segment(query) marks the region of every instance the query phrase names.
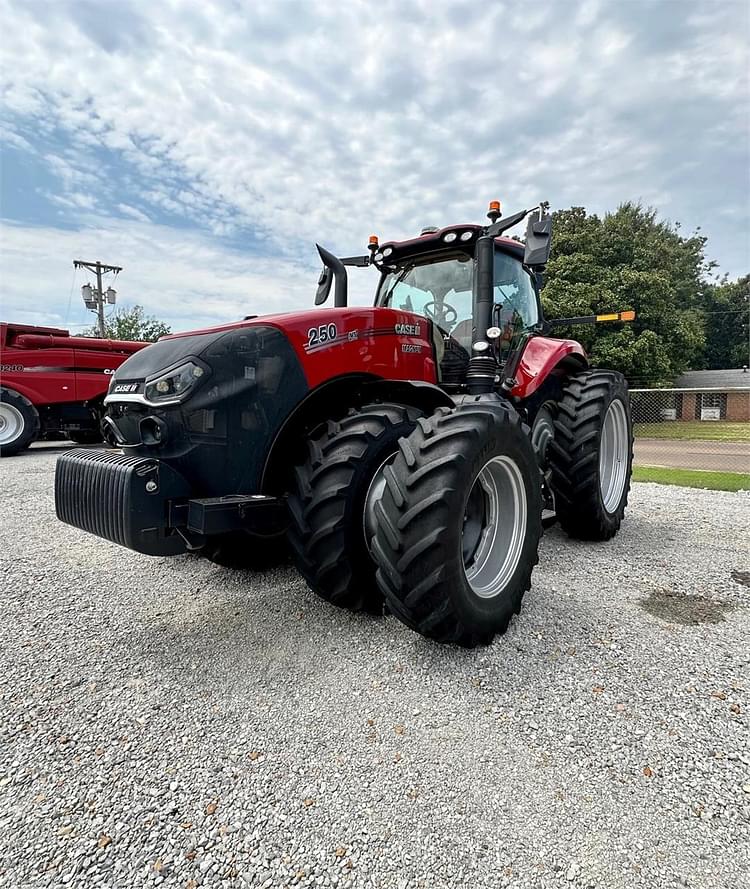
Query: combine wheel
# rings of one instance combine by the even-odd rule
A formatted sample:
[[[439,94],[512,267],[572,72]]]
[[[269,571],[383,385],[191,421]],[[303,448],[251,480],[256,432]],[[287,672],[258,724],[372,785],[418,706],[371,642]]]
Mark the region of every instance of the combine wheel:
[[[37,437],[40,425],[38,412],[32,403],[22,395],[10,389],[0,389],[0,457],[14,456],[28,447]]]
[[[377,577],[390,611],[411,628],[435,640],[471,647],[491,642],[494,634],[505,630],[514,613],[519,611],[523,594],[529,589],[541,534],[541,507],[539,471],[532,445],[516,411],[507,403],[476,402],[442,410],[429,419],[421,419],[411,436],[400,443],[399,452],[392,464],[384,468],[385,487],[381,500],[375,505],[376,525],[372,550],[378,569]]]
[[[375,567],[369,552],[366,529],[373,526],[373,504],[378,500],[385,482],[379,470],[396,454],[399,439],[411,433],[421,412],[413,408],[395,404],[374,404],[355,410],[338,422],[328,421],[324,432],[309,442],[307,461],[296,468],[294,486],[289,498],[291,522],[289,541],[295,563],[308,584],[319,596],[336,605],[354,610],[382,614],[383,598],[375,578]]]
[[[554,493],[556,513],[562,527],[572,537],[588,540],[608,540],[618,532],[626,507],[631,475],[633,437],[627,383],[621,374],[610,371],[594,370],[578,374],[570,378],[564,389],[555,423],[555,436],[547,449],[551,472],[551,486]]]

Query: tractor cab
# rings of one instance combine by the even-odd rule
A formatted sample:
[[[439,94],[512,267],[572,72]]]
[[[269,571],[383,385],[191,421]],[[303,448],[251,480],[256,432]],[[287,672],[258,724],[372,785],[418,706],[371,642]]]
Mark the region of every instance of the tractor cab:
[[[375,266],[381,273],[374,306],[410,312],[427,318],[436,328],[435,340],[440,382],[448,387],[470,381],[470,392],[492,391],[498,367],[504,367],[529,335],[542,332],[543,321],[539,293],[542,274],[550,252],[551,220],[546,202],[503,219],[499,201],[492,201],[488,213],[491,225],[466,225],[423,229],[418,238],[381,243],[372,235],[369,242],[370,255],[339,259],[318,246],[324,265],[315,302],[319,305],[326,300],[335,279],[335,306],[346,306],[347,279],[345,266]],[[528,218],[525,244],[502,234]]]
[[[392,263],[384,262],[375,301],[375,305],[405,310],[422,315],[437,325],[442,334],[469,353],[474,339],[474,307],[476,299],[477,265],[474,253],[475,232],[467,230],[461,234],[472,235],[455,247],[452,241],[445,245],[444,237],[458,234],[450,229],[435,233],[437,245],[427,242],[427,251],[414,251],[407,246],[395,254]],[[522,333],[539,329],[541,314],[534,274],[523,264],[523,246],[514,241],[498,237],[495,242],[492,269],[492,300],[491,327],[499,330],[498,343],[501,353],[508,351]]]

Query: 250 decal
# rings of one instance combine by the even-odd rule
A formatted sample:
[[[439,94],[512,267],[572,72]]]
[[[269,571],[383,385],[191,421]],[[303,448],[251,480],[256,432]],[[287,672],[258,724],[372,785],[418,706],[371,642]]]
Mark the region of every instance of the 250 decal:
[[[336,339],[337,335],[337,326],[333,323],[329,323],[310,328],[308,331],[308,338],[304,348],[310,349],[324,345]]]

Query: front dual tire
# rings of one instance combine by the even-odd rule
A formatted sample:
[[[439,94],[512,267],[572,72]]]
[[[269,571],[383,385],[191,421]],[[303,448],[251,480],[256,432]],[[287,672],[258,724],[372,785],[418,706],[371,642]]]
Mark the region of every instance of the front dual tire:
[[[389,610],[414,630],[437,641],[470,647],[491,642],[495,634],[503,632],[520,608],[523,595],[530,588],[532,571],[538,560],[538,545],[541,534],[541,508],[539,474],[532,446],[515,410],[508,403],[474,403],[463,404],[454,410],[443,409],[428,419],[421,419],[411,436],[401,442],[395,460],[384,469],[386,485],[376,509],[378,520],[371,546],[379,583]]]
[[[295,564],[311,588],[326,601],[351,610],[382,614],[384,607],[411,628],[430,639],[470,647],[486,644],[506,629],[530,585],[542,530],[542,492],[551,499],[562,527],[573,537],[607,540],[617,532],[627,503],[632,457],[632,432],[626,383],[619,373],[589,370],[567,380],[557,399],[542,404],[529,431],[510,402],[478,397],[426,417],[416,409],[396,404],[375,404],[352,410],[342,419],[324,424],[309,438],[307,459],[296,468],[289,504],[291,523],[288,537]]]
[[[541,532],[541,508],[537,465],[532,448],[516,412],[505,402],[472,403],[425,418],[416,410],[398,405],[373,405],[351,413],[341,421],[328,423],[326,429],[310,442],[308,460],[297,469],[295,487],[289,502],[292,521],[290,540],[297,567],[315,592],[335,605],[382,614],[383,605],[409,627],[432,639],[467,646],[486,644],[506,628],[529,586]]]
[[[396,404],[375,404],[352,410],[340,420],[327,422],[308,442],[307,460],[296,468],[293,485],[288,501],[291,522],[288,537],[293,558],[297,568],[313,591],[332,604],[352,610],[383,614],[383,595],[376,579],[376,567],[370,555],[367,527],[373,499],[377,494],[381,469],[396,453],[400,439],[411,434],[421,413],[418,409]]]

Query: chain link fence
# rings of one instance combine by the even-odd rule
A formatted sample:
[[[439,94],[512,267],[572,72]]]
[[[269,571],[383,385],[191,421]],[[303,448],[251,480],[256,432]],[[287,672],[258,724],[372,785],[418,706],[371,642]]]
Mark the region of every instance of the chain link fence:
[[[634,454],[634,465],[744,473],[750,473],[750,389],[634,389],[630,390],[635,439]]]

